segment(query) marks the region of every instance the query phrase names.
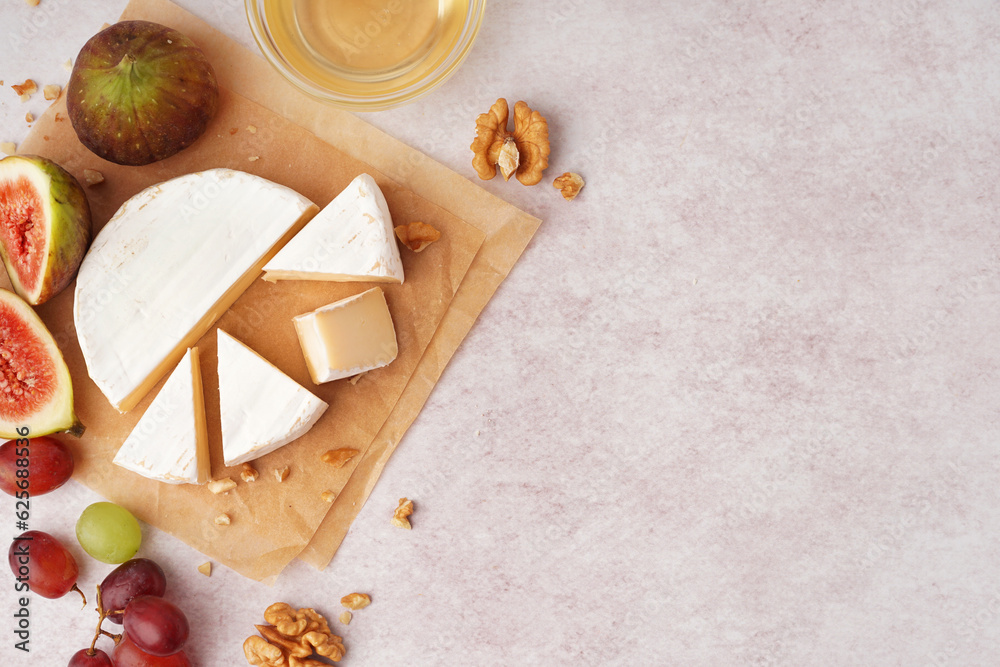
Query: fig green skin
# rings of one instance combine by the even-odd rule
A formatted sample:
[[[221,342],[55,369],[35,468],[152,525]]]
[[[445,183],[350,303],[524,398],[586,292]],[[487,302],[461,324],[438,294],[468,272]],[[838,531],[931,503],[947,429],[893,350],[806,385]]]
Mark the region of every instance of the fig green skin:
[[[173,29],[147,21],[123,21],[103,30],[88,41],[78,55],[67,88],[68,115],[81,142],[100,157],[118,164],[138,166],[164,159],[189,146],[206,130],[218,107],[218,87],[214,71],[202,52],[190,39]]]
[[[85,192],[76,178],[56,163],[44,157],[29,155],[15,155],[0,160],[0,178],[4,177],[3,165],[18,162],[28,163],[43,173],[49,182],[49,191],[40,193],[42,198],[49,197],[52,217],[48,220],[49,251],[43,270],[40,287],[38,294],[28,294],[22,286],[16,263],[11,259],[5,246],[0,242],[0,253],[15,292],[33,306],[42,304],[65,289],[75,277],[91,241],[91,212]]]

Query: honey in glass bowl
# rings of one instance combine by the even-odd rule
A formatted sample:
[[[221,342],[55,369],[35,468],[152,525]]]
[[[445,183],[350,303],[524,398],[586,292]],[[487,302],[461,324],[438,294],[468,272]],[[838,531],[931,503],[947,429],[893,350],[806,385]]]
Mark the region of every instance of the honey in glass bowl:
[[[287,77],[311,94],[364,108],[366,100],[375,108],[392,106],[424,92],[444,79],[463,58],[478,30],[486,0],[247,0],[248,15],[258,41],[268,58]]]

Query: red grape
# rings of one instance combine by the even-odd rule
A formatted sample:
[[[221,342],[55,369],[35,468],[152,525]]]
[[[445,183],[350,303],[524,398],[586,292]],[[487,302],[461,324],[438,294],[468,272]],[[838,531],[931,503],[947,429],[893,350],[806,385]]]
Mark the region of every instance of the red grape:
[[[167,656],[154,656],[142,651],[130,638],[127,633],[122,640],[114,650],[113,655],[114,667],[191,667],[191,662],[183,651]]]
[[[67,667],[115,667],[110,658],[104,651],[96,649],[92,655],[89,649],[82,649],[71,657]]]
[[[110,573],[101,584],[101,591],[103,608],[110,612],[123,610],[133,598],[142,595],[162,596],[166,588],[166,579],[163,571],[154,561],[143,558],[137,558],[125,562]],[[117,624],[122,624],[122,613],[107,615],[108,619]]]
[[[63,485],[72,475],[74,468],[74,461],[71,453],[65,444],[51,437],[44,436],[30,439],[27,445],[18,445],[18,440],[10,440],[0,446],[0,490],[15,496],[20,492],[28,491],[33,496],[45,494]],[[22,476],[18,478],[18,471],[23,471]]]
[[[78,566],[72,554],[54,537],[44,532],[31,530],[24,533],[15,539],[11,545],[8,554],[9,564],[18,581],[15,590],[21,591],[21,585],[25,582],[31,591],[46,598],[60,598],[75,587],[78,574]]]
[[[168,656],[180,650],[188,638],[189,626],[186,617],[180,609],[171,603],[159,597],[146,595],[136,597],[125,607],[124,620],[124,628],[126,633],[138,647],[147,653],[158,656]]]

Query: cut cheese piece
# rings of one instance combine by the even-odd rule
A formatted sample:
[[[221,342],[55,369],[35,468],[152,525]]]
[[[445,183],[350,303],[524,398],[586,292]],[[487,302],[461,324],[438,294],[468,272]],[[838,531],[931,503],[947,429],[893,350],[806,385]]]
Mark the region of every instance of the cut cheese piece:
[[[292,279],[305,280],[384,282],[402,283],[404,278],[402,264],[390,214],[383,194],[372,177],[362,173],[328,205],[265,266],[265,280],[271,281]]]
[[[203,484],[209,479],[210,463],[198,348],[190,348],[123,444],[113,460],[115,464],[149,478],[172,484]]]
[[[226,466],[237,465],[263,456],[304,435],[324,413],[328,405],[249,348],[219,328],[218,333],[218,365],[220,404],[224,462]]]
[[[223,168],[186,175],[148,188],[126,201],[95,239],[80,268],[76,286],[74,316],[78,337],[90,376],[113,405],[121,412],[131,409],[253,282],[268,259],[318,211],[316,206],[293,190],[246,173]]]
[[[365,292],[325,306],[315,311],[293,318],[298,337],[313,381],[317,384],[351,376],[388,365],[397,357],[398,348],[393,324],[382,288],[375,287]]]

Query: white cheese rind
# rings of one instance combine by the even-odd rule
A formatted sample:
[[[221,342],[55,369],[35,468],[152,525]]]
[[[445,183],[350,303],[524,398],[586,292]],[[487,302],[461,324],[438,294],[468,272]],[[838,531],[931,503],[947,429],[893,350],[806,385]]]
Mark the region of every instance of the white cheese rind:
[[[209,476],[209,455],[204,423],[204,405],[200,395],[202,391],[196,348],[187,352],[142,416],[113,459],[114,464],[154,480],[172,484],[204,484]]]
[[[78,337],[90,376],[116,409],[127,411],[177,362],[185,348],[201,337],[252,281],[279,244],[297,231],[317,209],[309,200],[290,189],[244,172],[217,169],[187,175],[147,188],[127,201],[96,237],[81,266],[76,285],[74,316]]]
[[[273,281],[281,279],[382,282],[402,283],[404,279],[402,263],[388,206],[381,190],[369,174],[361,174],[317,215],[280,251],[265,266],[265,280]]]
[[[249,348],[219,328],[218,333],[218,350],[220,409],[224,461],[227,466],[237,465],[263,456],[304,435],[322,416],[328,405]]]

